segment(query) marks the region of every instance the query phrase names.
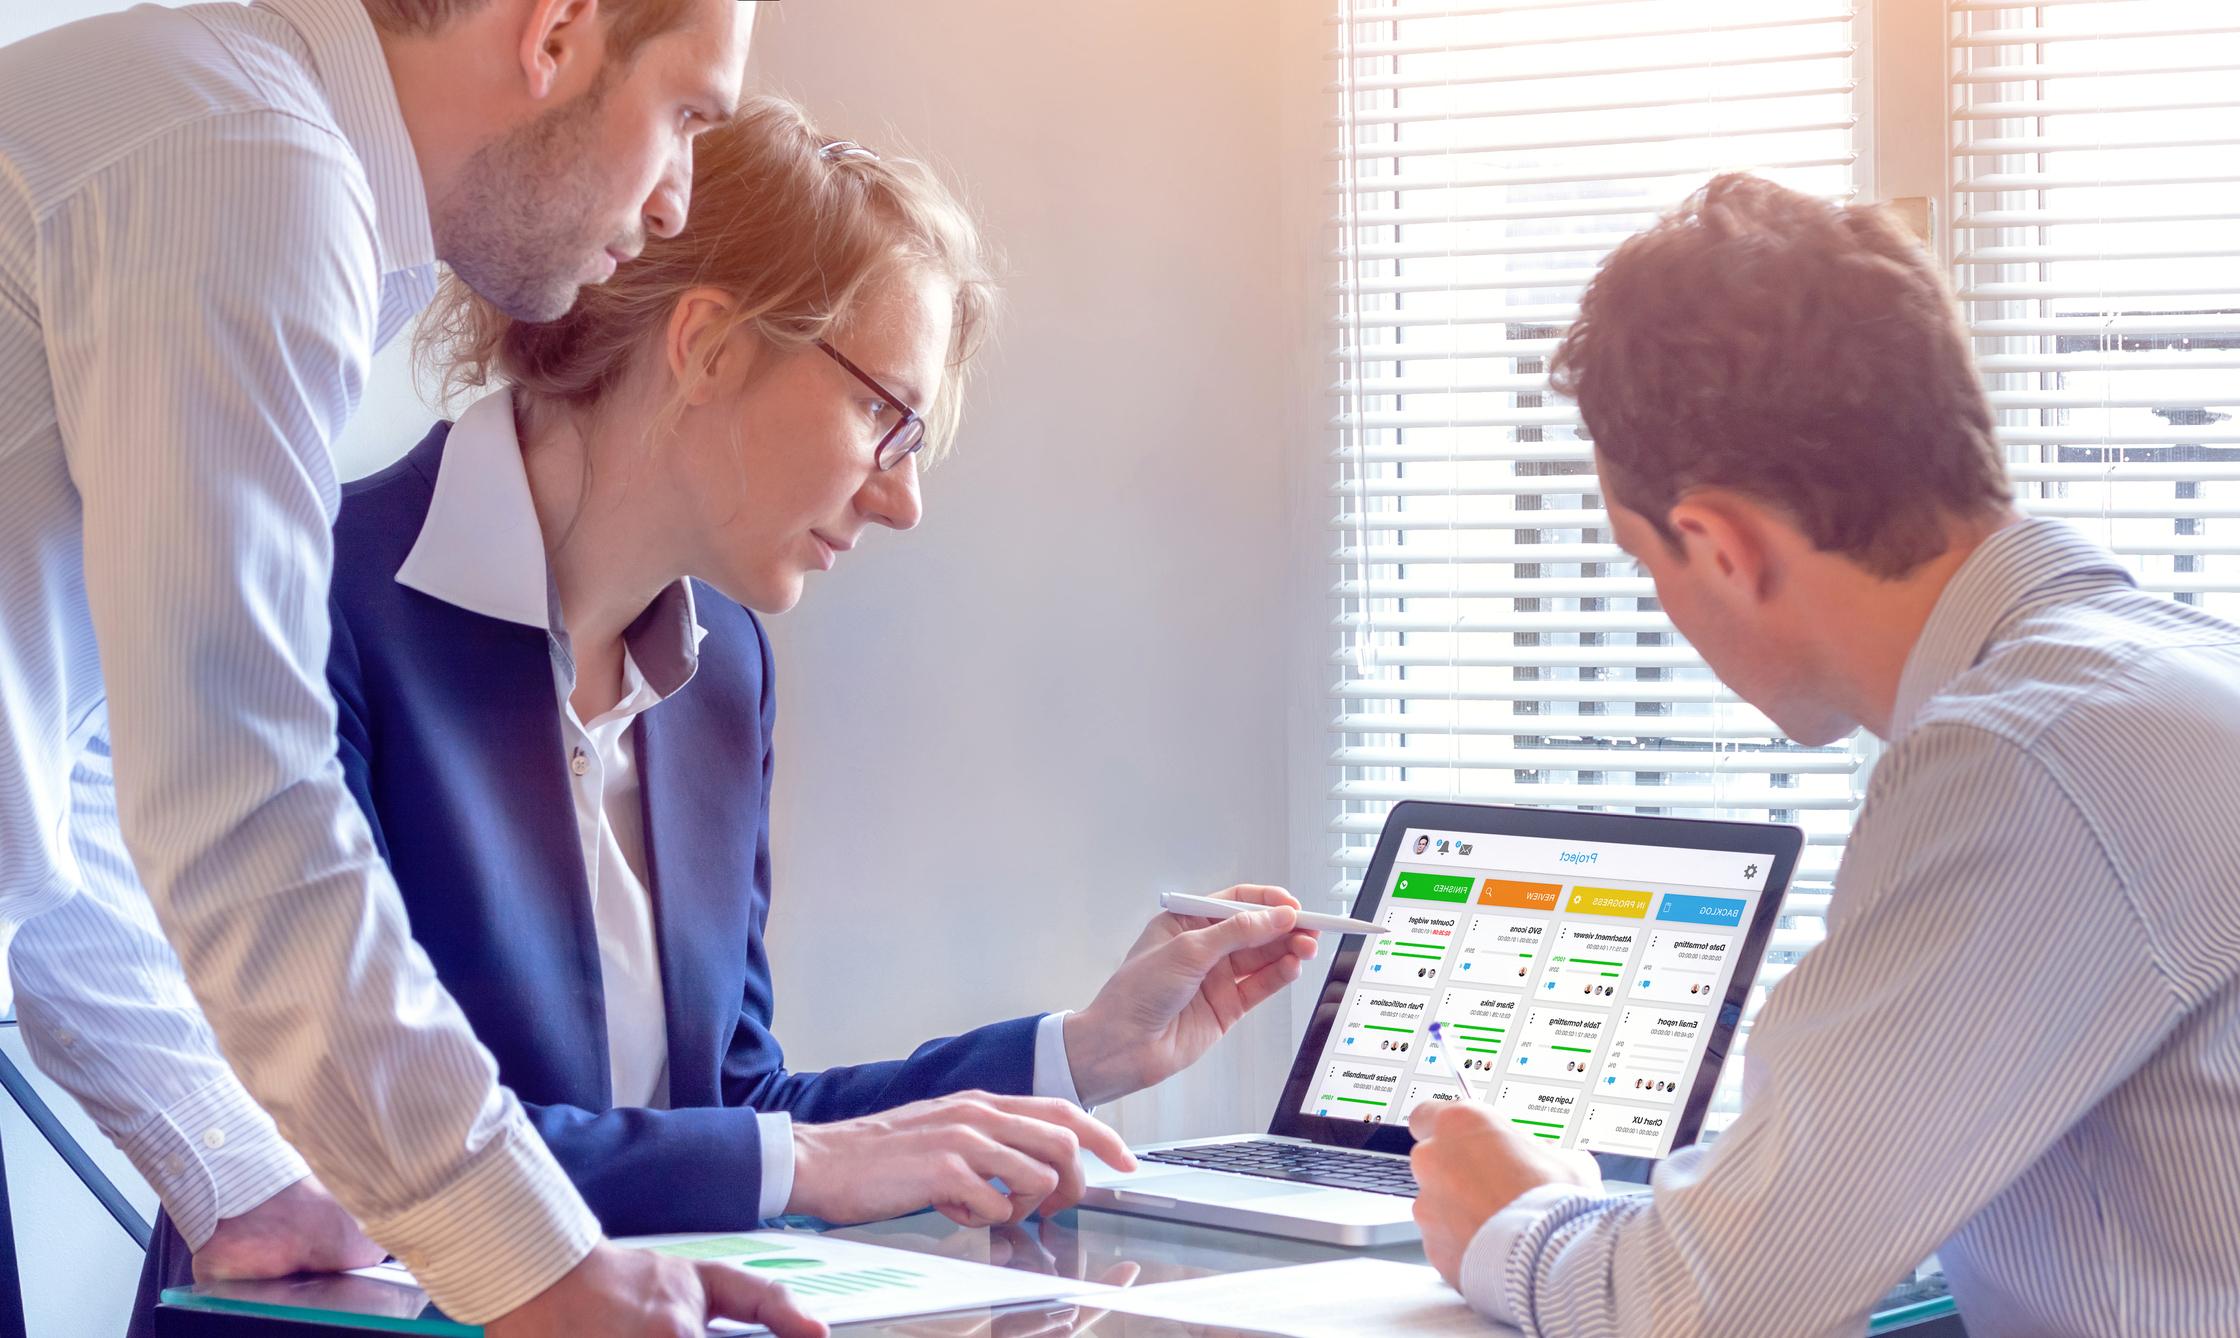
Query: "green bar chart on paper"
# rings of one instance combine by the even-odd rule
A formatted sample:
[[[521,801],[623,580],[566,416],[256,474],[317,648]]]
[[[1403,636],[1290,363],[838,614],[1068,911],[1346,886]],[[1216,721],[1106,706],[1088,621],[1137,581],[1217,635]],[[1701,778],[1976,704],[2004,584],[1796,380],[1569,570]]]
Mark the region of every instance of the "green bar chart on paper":
[[[826,1235],[790,1231],[639,1238],[618,1243],[690,1260],[728,1264],[781,1283],[804,1309],[830,1325],[1051,1299],[1103,1288],[965,1261],[920,1254]]]
[[[788,1249],[784,1244],[764,1238],[740,1235],[667,1243],[654,1247],[656,1252],[694,1260],[727,1263],[777,1279],[794,1292],[803,1296],[852,1297],[883,1291],[913,1290],[928,1278],[922,1270],[896,1265],[850,1268]]]

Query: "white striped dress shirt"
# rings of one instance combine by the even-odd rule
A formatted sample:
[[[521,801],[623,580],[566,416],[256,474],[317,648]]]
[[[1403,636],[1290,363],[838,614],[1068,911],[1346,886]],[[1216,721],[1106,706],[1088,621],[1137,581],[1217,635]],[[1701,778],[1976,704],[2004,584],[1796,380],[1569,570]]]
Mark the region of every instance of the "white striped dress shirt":
[[[1973,1338],[2240,1333],[2240,628],[2138,590],[2114,559],[2060,523],[2034,520],[2005,528],[1973,553],[1944,591],[1902,674],[1888,751],[1876,767],[1834,888],[1827,935],[1773,991],[1750,1042],[1741,1117],[1717,1143],[1663,1161],[1651,1197],[1617,1200],[1544,1186],[1483,1227],[1463,1261],[1463,1291],[1482,1312],[1542,1335],[1857,1334],[1883,1291],[1934,1251]]]
[[[334,762],[333,707],[325,686],[330,523],[339,497],[328,448],[355,407],[373,351],[408,322],[432,291],[434,256],[423,186],[376,37],[358,0],[271,0],[249,7],[144,8],[57,29],[0,50],[0,921],[19,925],[10,958],[26,1021],[39,1028],[43,990],[85,1006],[88,976],[129,983],[147,926],[73,902],[93,878],[72,834],[73,778],[103,727],[113,739],[121,825],[158,917],[235,1069],[339,1198],[461,1318],[475,1323],[516,1307],[574,1265],[597,1239],[597,1228],[410,938],[400,901]],[[158,1007],[145,1027],[118,1025],[97,1058],[155,1117],[130,1152],[161,1186],[181,1140],[214,1154],[261,1122],[213,1085],[182,1080],[211,1057],[185,1020]],[[275,1155],[230,1190],[212,1188],[208,1213],[293,1169]]]

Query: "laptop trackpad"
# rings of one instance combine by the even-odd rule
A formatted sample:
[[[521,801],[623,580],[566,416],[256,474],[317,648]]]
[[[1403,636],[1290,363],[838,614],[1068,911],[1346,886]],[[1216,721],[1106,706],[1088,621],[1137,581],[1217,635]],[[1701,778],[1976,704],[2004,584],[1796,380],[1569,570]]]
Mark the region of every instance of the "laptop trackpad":
[[[1136,1178],[1136,1184],[1123,1180],[1111,1184],[1110,1188],[1124,1193],[1133,1187],[1160,1197],[1186,1201],[1224,1203],[1328,1193],[1319,1186],[1240,1175],[1198,1171],[1190,1171],[1179,1174]]]

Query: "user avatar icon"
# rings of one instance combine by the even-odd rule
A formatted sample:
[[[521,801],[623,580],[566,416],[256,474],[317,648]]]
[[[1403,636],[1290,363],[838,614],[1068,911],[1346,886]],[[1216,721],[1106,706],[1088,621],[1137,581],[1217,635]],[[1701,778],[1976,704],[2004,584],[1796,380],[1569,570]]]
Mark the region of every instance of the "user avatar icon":
[[[1431,839],[1427,836],[1419,836],[1414,843],[1412,848],[1414,853],[1419,854],[1425,853],[1429,846]]]

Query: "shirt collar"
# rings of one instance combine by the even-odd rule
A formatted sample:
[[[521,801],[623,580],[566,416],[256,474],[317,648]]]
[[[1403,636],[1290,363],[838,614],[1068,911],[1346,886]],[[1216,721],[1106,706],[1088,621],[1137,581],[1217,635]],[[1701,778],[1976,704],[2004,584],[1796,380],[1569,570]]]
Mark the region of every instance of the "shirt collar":
[[[360,0],[256,0],[296,28],[308,46],[312,64],[338,126],[366,172],[374,203],[376,236],[384,274],[432,265],[436,260],[426,188],[377,34]]]
[[[480,615],[545,630],[566,654],[566,634],[517,434],[510,391],[500,390],[475,402],[460,417],[445,439],[429,508],[415,542],[394,579],[409,588]],[[694,672],[704,628],[697,623],[695,595],[688,579],[667,586],[625,632],[625,645],[649,685],[664,698],[682,687]]]
[[[1970,555],[1948,581],[1905,664],[1892,710],[1890,740],[1904,736],[1927,703],[1981,660],[2010,618],[2028,606],[2113,586],[2132,587],[2136,581],[2114,557],[2062,522],[2042,519],[2021,521],[1997,531]]]

